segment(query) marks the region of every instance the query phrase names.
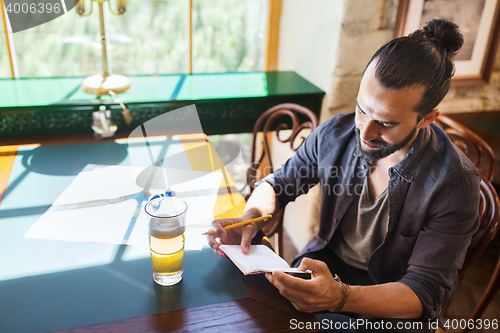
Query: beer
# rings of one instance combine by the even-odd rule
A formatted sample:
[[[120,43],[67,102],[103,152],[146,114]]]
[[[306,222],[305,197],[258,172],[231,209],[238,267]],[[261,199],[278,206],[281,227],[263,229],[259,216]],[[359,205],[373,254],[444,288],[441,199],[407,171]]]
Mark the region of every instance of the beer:
[[[149,239],[152,263],[154,281],[163,286],[169,286],[181,281],[183,274],[184,242],[185,242],[185,215],[187,208],[185,202],[177,198],[160,198],[151,200],[146,206],[146,212],[150,215],[149,224]],[[158,201],[154,202],[156,200],[163,200],[163,202]],[[159,207],[163,204],[163,208]]]
[[[169,280],[173,281],[182,279],[184,250],[184,232],[183,229],[181,234],[177,235],[170,233],[170,235],[158,235],[166,237],[164,238],[153,237],[150,232],[150,245],[153,273],[154,278],[156,282],[160,281]]]

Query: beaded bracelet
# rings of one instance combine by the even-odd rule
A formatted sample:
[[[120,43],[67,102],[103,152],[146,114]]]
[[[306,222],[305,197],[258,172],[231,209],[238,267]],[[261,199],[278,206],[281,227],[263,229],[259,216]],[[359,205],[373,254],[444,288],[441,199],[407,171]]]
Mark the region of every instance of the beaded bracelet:
[[[331,312],[340,312],[344,306],[346,302],[350,292],[350,288],[349,285],[346,284],[341,281],[340,276],[339,278],[337,274],[335,274],[334,280],[338,282],[342,287],[342,299],[341,301],[335,310]]]

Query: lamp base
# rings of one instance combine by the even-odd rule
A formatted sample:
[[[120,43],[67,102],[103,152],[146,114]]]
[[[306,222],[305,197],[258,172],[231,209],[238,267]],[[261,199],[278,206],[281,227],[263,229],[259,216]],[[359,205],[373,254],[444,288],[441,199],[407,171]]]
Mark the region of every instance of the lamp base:
[[[129,79],[124,76],[115,74],[111,74],[103,78],[103,76],[99,75],[95,75],[85,78],[83,82],[80,87],[82,91],[89,94],[98,96],[109,95],[110,90],[117,94],[123,93],[131,88],[131,84]]]

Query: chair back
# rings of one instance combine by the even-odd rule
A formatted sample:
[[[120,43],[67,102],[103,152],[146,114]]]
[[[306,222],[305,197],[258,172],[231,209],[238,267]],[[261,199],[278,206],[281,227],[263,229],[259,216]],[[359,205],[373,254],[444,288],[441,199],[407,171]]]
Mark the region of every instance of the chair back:
[[[500,203],[498,195],[490,182],[485,177],[481,175],[480,192],[480,204],[479,208],[480,222],[479,227],[472,237],[470,246],[467,251],[466,257],[462,268],[459,273],[460,280],[471,263],[479,257],[496,235],[500,227]]]
[[[480,188],[479,225],[478,229],[471,238],[471,243],[468,248],[462,268],[458,272],[459,281],[461,281],[466,271],[487,247],[494,238],[498,231],[500,222],[500,208],[499,198],[491,183],[494,177],[495,165],[495,157],[491,148],[485,141],[472,131],[460,123],[444,115],[440,115],[434,122],[445,132],[453,143],[460,148],[465,155],[473,162],[481,176]],[[445,317],[449,306],[449,301],[443,306],[440,318]]]
[[[255,183],[274,171],[271,155],[271,145],[269,141],[269,132],[275,131],[277,140],[282,143],[289,143],[292,150],[296,151],[305,140],[303,135],[299,144],[294,146],[297,137],[303,129],[310,128],[312,133],[318,126],[318,118],[312,111],[300,105],[289,103],[277,105],[265,111],[257,120],[254,126],[251,153],[250,167],[247,172],[247,185],[249,185],[251,194],[255,188]],[[277,215],[272,217],[271,221],[263,230],[264,234],[269,237],[276,234],[275,250],[279,256],[283,256],[283,220],[284,208]],[[283,130],[291,130],[290,136],[281,137],[279,133]],[[261,142],[261,151],[257,152],[258,147],[257,143],[258,137],[262,138]]]
[[[462,151],[474,164],[477,168],[481,176],[480,191],[480,224],[478,229],[473,236],[462,268],[459,272],[460,279],[466,270],[470,265],[485,249],[495,236],[499,227],[500,212],[499,211],[499,199],[497,194],[491,183],[494,177],[495,163],[495,157],[491,148],[485,141],[472,131],[460,123],[444,115],[441,115],[434,121]]]
[[[480,174],[484,176],[489,182],[493,182],[495,167],[495,157],[492,148],[480,137],[472,131],[460,123],[444,115],[440,115],[434,122],[446,133],[453,143],[459,147],[470,160],[474,163]]]
[[[302,141],[294,148],[294,142],[301,131],[306,128],[310,128],[312,132],[318,127],[318,118],[312,111],[300,105],[289,103],[277,105],[265,111],[257,120],[254,126],[251,153],[250,167],[247,172],[247,183],[250,187],[250,194],[255,189],[255,183],[274,171],[271,155],[271,147],[268,134],[274,130],[278,141],[284,143],[289,143],[292,150],[296,151],[304,141],[306,137],[301,137]],[[280,137],[280,131],[291,129],[291,134],[284,138]],[[261,145],[261,153],[256,152],[258,148],[257,141],[260,136],[262,138]],[[291,128],[287,124],[291,122]],[[261,167],[265,164],[265,168]]]

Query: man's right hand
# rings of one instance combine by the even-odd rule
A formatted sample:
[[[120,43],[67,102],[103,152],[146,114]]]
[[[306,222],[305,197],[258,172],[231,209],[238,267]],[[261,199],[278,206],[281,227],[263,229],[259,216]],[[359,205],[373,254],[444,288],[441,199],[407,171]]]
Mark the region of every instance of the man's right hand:
[[[256,222],[239,227],[227,230],[224,230],[223,227],[251,219],[247,217],[240,217],[242,218],[223,219],[213,220],[212,225],[214,232],[208,235],[208,242],[210,247],[214,249],[214,253],[224,258],[228,258],[221,250],[219,247],[222,244],[241,245],[241,249],[244,254],[248,254],[250,243],[258,231]]]
[[[213,248],[215,253],[221,257],[228,258],[218,247],[222,244],[241,245],[241,249],[244,254],[248,254],[250,244],[254,236],[271,221],[270,219],[227,230],[222,227],[232,224],[271,214],[277,213],[280,209],[279,202],[276,198],[273,187],[269,183],[265,182],[256,188],[248,200],[245,209],[243,216],[239,218],[223,219],[213,220],[212,225],[214,232],[208,235],[208,242],[210,247]]]

